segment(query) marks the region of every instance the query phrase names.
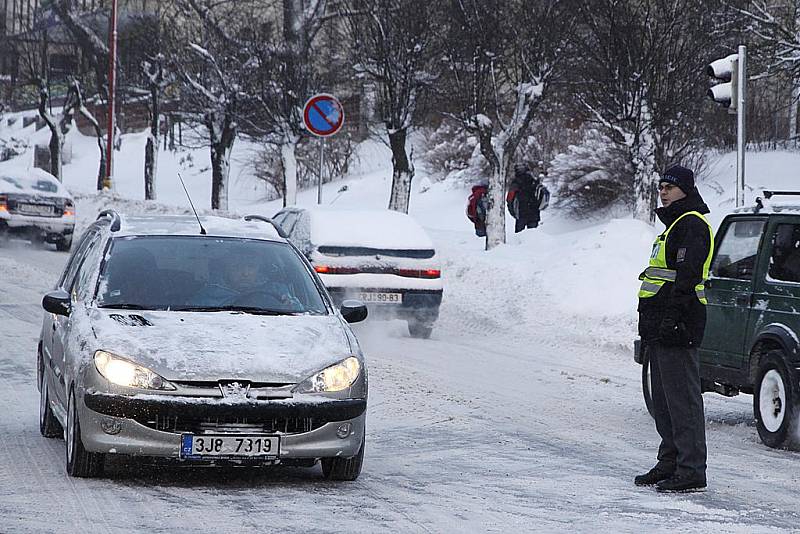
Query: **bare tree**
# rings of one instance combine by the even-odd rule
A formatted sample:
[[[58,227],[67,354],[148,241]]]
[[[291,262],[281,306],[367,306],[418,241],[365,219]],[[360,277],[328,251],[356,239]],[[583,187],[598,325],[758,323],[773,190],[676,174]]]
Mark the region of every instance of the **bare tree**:
[[[97,120],[85,105],[82,88],[79,80],[73,80],[70,86],[68,101],[74,102],[75,109],[91,124],[94,130],[99,152],[100,159],[97,180],[97,190],[100,191],[104,188],[106,175],[106,147],[102,130]]]
[[[659,173],[670,163],[696,159],[702,140],[702,121],[697,120],[706,83],[704,69],[707,59],[697,52],[711,48],[713,18],[703,11],[706,6],[687,0],[633,0],[626,2],[611,0],[582,0],[579,9],[582,23],[579,52],[572,71],[577,81],[577,97],[588,119],[598,124],[612,140],[626,149],[633,174],[632,202],[635,218],[652,222],[656,205],[655,187]]]
[[[159,144],[158,140],[160,132],[160,116],[161,98],[164,91],[171,83],[171,78],[165,74],[164,64],[165,60],[163,55],[159,54],[151,61],[144,61],[143,69],[149,81],[150,101],[150,129],[146,144],[145,153],[144,183],[145,187],[145,199],[154,201],[157,197],[155,185],[156,181]]]
[[[324,0],[282,0],[283,16],[283,25],[280,32],[274,31],[268,24],[263,25],[258,41],[253,43],[251,49],[257,52],[253,62],[257,69],[248,92],[251,103],[251,115],[247,125],[247,133],[279,148],[284,178],[284,205],[296,204],[297,188],[297,152],[299,143],[308,135],[302,121],[302,106],[317,88],[316,75],[311,55],[314,42],[324,22],[334,15],[326,13],[328,2]]]
[[[800,5],[797,1],[767,2],[763,0],[726,0],[727,4],[747,21],[747,27],[756,44],[754,56],[761,61],[751,62],[751,66],[756,65],[762,67],[760,72],[754,70],[750,79],[784,77],[789,80],[790,90],[788,106],[788,138],[796,142],[798,137],[798,103],[800,99]]]
[[[49,143],[50,165],[50,173],[60,181],[63,181],[63,149],[66,135],[71,128],[75,103],[74,99],[68,98],[63,107],[63,110],[58,120],[48,111],[49,93],[46,82],[42,77],[35,81],[39,89],[39,104],[38,108],[39,114],[48,127],[51,133],[51,137]]]
[[[207,130],[212,166],[212,185],[211,208],[224,210],[228,208],[228,191],[231,153],[245,113],[249,109],[247,88],[258,70],[258,60],[255,50],[258,39],[259,4],[254,1],[242,1],[235,3],[210,3],[205,0],[178,0],[185,22],[181,28],[183,34],[173,36],[175,49],[183,42],[189,42],[188,46],[180,47],[181,53],[175,53],[172,59],[172,67],[182,80],[182,102],[188,116],[196,116]]]
[[[393,174],[392,187],[388,205],[389,209],[407,213],[414,171],[413,161],[406,148],[408,134],[414,120],[421,94],[436,78],[434,56],[438,50],[440,29],[440,4],[426,0],[352,0],[341,6],[347,32],[352,45],[356,73],[375,82],[379,88],[381,117],[392,153]]]
[[[574,16],[570,0],[543,0],[536,3],[498,0],[456,0],[452,12],[453,20],[446,55],[458,110],[454,115],[468,131],[477,136],[481,153],[491,168],[489,180],[486,249],[505,243],[505,198],[508,176],[512,173],[518,145],[526,134],[537,109],[561,73],[560,66],[568,53]]]

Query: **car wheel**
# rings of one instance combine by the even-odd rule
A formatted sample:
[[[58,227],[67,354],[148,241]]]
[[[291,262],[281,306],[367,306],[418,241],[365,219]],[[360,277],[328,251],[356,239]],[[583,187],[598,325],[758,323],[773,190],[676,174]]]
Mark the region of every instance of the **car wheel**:
[[[795,377],[786,364],[782,351],[776,350],[767,353],[760,361],[753,399],[757,430],[763,443],[770,447],[777,448],[788,446],[796,446],[800,440],[798,433],[798,423],[800,399]]]
[[[411,337],[423,339],[429,339],[432,333],[433,325],[415,320],[409,320],[407,322],[409,333]]]
[[[63,252],[70,251],[72,244],[72,237],[66,238],[68,237],[63,237],[55,242],[56,247],[57,251]]]
[[[335,458],[322,458],[321,464],[324,477],[329,480],[340,481],[354,481],[359,477],[362,467],[365,449],[365,437],[363,435],[359,452],[355,456],[347,458],[333,457]]]
[[[102,472],[104,455],[99,453],[93,453],[86,451],[83,445],[81,435],[80,424],[77,412],[74,390],[71,390],[69,398],[67,414],[66,445],[66,468],[68,475],[75,477],[88,478],[99,476]]]
[[[39,386],[40,392],[39,419],[39,427],[41,435],[48,438],[59,438],[63,437],[63,428],[53,413],[50,404],[48,382],[43,372]]]
[[[648,412],[652,418],[653,416],[652,384],[652,372],[649,360],[649,355],[647,350],[645,347],[642,357],[642,389],[644,401]]]

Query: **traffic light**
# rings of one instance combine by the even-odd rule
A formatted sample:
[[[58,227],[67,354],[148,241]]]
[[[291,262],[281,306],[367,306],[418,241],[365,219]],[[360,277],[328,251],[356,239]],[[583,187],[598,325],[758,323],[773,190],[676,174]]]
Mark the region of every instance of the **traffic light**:
[[[709,64],[707,68],[707,74],[720,82],[710,88],[707,93],[710,98],[719,103],[724,107],[732,114],[736,113],[737,109],[739,54],[732,54],[726,57],[716,60]]]

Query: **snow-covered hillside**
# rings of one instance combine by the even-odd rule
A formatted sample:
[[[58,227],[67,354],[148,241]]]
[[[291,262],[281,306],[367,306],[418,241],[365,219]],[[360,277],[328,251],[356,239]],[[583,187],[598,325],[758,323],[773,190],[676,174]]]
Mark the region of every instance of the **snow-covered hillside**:
[[[654,234],[661,229],[629,218],[608,220],[574,221],[552,208],[544,213],[541,228],[513,234],[513,220],[508,216],[508,243],[490,252],[484,251],[484,240],[475,236],[464,212],[469,188],[430,180],[419,170],[413,186],[410,213],[428,230],[443,259],[444,295],[442,321],[464,322],[477,329],[538,331],[560,325],[553,331],[566,338],[588,338],[604,344],[628,346],[635,334],[637,277],[644,265]],[[98,156],[95,141],[73,129],[67,138],[74,157],[64,170],[64,183],[78,200],[78,227],[88,225],[102,209],[114,208],[123,213],[188,212],[189,205],[176,174],[181,173],[197,208],[207,212],[210,204],[210,165],[207,147],[160,153],[156,188],[158,201],[144,201],[143,175],[145,134],[126,135],[117,154],[113,192],[95,193]],[[389,148],[377,142],[364,142],[358,147],[356,163],[349,178],[324,185],[323,203],[336,206],[381,208],[387,206],[391,180],[391,156]],[[280,210],[282,200],[263,201],[267,187],[254,177],[255,144],[240,139],[233,149],[229,216],[257,213],[269,216]],[[797,181],[792,171],[800,165],[800,152],[755,152],[747,155],[748,202],[764,187],[791,189]],[[715,228],[733,206],[736,154],[711,155],[708,176],[697,185],[712,211],[710,218]],[[45,144],[49,136],[47,129],[23,128],[21,119],[12,126],[0,125],[0,138],[26,138],[30,147],[21,157],[0,164],[0,169],[32,166],[34,143]],[[299,204],[316,204],[316,189],[299,192]],[[547,302],[548,315],[541,315],[541,302]]]

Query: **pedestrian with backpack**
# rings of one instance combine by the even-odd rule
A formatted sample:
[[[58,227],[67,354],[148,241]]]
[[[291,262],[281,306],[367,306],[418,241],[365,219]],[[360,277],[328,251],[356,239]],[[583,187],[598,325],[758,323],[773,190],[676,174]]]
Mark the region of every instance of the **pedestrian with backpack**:
[[[468,199],[466,214],[468,218],[474,225],[475,232],[478,237],[486,237],[486,226],[487,200],[486,195],[488,192],[488,183],[481,183],[472,187],[472,192]]]
[[[526,165],[518,163],[515,167],[515,175],[506,197],[509,212],[515,219],[515,234],[527,228],[537,228],[541,219],[541,211],[547,208],[550,195],[548,190],[542,182],[543,174],[534,175]]]

